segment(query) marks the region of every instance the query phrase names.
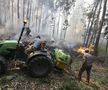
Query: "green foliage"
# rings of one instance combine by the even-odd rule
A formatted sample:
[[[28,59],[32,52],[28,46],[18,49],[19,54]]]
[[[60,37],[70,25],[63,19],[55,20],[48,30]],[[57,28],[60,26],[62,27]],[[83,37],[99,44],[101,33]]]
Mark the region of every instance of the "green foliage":
[[[81,90],[80,87],[79,87],[77,82],[73,80],[66,80],[63,84],[59,89],[60,90]]]

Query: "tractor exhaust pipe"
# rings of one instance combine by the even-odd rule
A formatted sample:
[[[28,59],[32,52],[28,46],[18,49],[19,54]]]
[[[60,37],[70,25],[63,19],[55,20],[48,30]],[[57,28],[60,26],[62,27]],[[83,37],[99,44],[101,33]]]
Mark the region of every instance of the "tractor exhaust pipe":
[[[25,27],[26,23],[27,25],[27,20],[24,20],[23,25],[23,27],[19,37],[17,47],[19,44],[24,31]]]

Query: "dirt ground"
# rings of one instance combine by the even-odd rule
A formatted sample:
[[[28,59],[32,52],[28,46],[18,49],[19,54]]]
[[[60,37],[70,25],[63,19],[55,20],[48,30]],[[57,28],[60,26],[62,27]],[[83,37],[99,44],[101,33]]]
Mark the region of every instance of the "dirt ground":
[[[108,90],[108,67],[103,66],[100,64],[95,64],[94,62],[93,68],[91,74],[91,78],[90,85],[87,85],[85,81],[86,77],[86,73],[83,74],[83,81],[79,83],[77,79],[74,77],[77,77],[79,69],[81,66],[81,61],[79,60],[77,60],[73,62],[71,66],[70,74],[64,73],[57,73],[51,72],[47,77],[43,78],[33,78],[29,77],[26,73],[21,71],[17,71],[11,72],[4,76],[1,76],[0,81],[0,90],[62,90],[62,89],[59,88],[62,87],[64,82],[67,80],[75,80],[80,88],[80,90]],[[68,89],[63,89],[63,90],[67,90]],[[74,89],[72,90],[76,90],[78,89]]]

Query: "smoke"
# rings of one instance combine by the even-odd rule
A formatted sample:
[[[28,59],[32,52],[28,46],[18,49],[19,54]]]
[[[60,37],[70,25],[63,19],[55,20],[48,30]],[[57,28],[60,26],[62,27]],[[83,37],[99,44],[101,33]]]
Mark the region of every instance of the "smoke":
[[[63,25],[64,19],[63,13],[59,10],[59,7],[56,11],[54,8],[54,4],[53,0],[39,0],[39,2],[35,2],[38,0],[30,0],[32,1],[31,14],[29,10],[29,12],[30,18],[28,22],[29,22],[29,26],[32,32],[31,33],[34,39],[37,35],[39,35],[43,37],[43,39],[44,39],[48,41],[48,42],[52,42],[52,39],[54,39],[55,43],[56,46],[60,46],[59,47],[64,45],[68,47],[73,47],[78,44],[83,42],[82,34],[84,33],[84,24],[81,20],[85,18],[83,14],[83,9],[84,3],[83,5],[84,0],[76,0],[74,9],[73,7],[69,10],[71,11],[68,17],[69,25],[70,25],[67,30],[66,35],[66,36],[65,40],[61,40],[61,32],[63,32],[64,33],[62,29],[63,29]],[[23,12],[23,0],[20,0],[19,9],[19,19],[18,16],[18,11],[17,4],[17,0],[12,0],[14,1],[13,4],[13,17],[12,16],[12,3],[8,4],[9,2],[9,0],[7,4],[6,4],[9,8],[6,7],[6,11],[8,11],[4,13],[3,11],[2,16],[6,14],[9,14],[7,15],[6,16],[6,20],[3,27],[1,28],[0,26],[0,34],[3,35],[4,33],[4,36],[8,35],[10,36],[6,36],[10,38],[11,36],[14,39],[18,39],[20,33],[23,26],[23,20],[26,16],[27,12],[27,1],[25,4],[25,8]],[[52,37],[52,32],[53,32],[50,24],[52,16],[55,20],[55,27],[54,37]],[[43,3],[43,6],[39,5]],[[12,18],[13,19],[13,23],[12,20]],[[39,32],[36,31],[40,30],[39,31]],[[24,11],[24,16],[23,14]],[[38,11],[38,15],[37,13]],[[59,16],[60,14],[60,18]],[[1,16],[0,18],[2,18]],[[40,23],[40,27],[39,25]],[[57,33],[58,31],[58,35]]]

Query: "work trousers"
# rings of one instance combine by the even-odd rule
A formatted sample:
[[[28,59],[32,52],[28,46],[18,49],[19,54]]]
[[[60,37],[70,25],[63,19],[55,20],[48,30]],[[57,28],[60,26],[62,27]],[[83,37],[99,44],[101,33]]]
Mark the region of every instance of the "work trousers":
[[[82,67],[80,69],[78,77],[79,81],[81,81],[81,78],[84,71],[86,71],[87,75],[87,78],[86,79],[89,84],[90,78],[90,76],[92,65],[88,65],[85,63],[83,63]]]

